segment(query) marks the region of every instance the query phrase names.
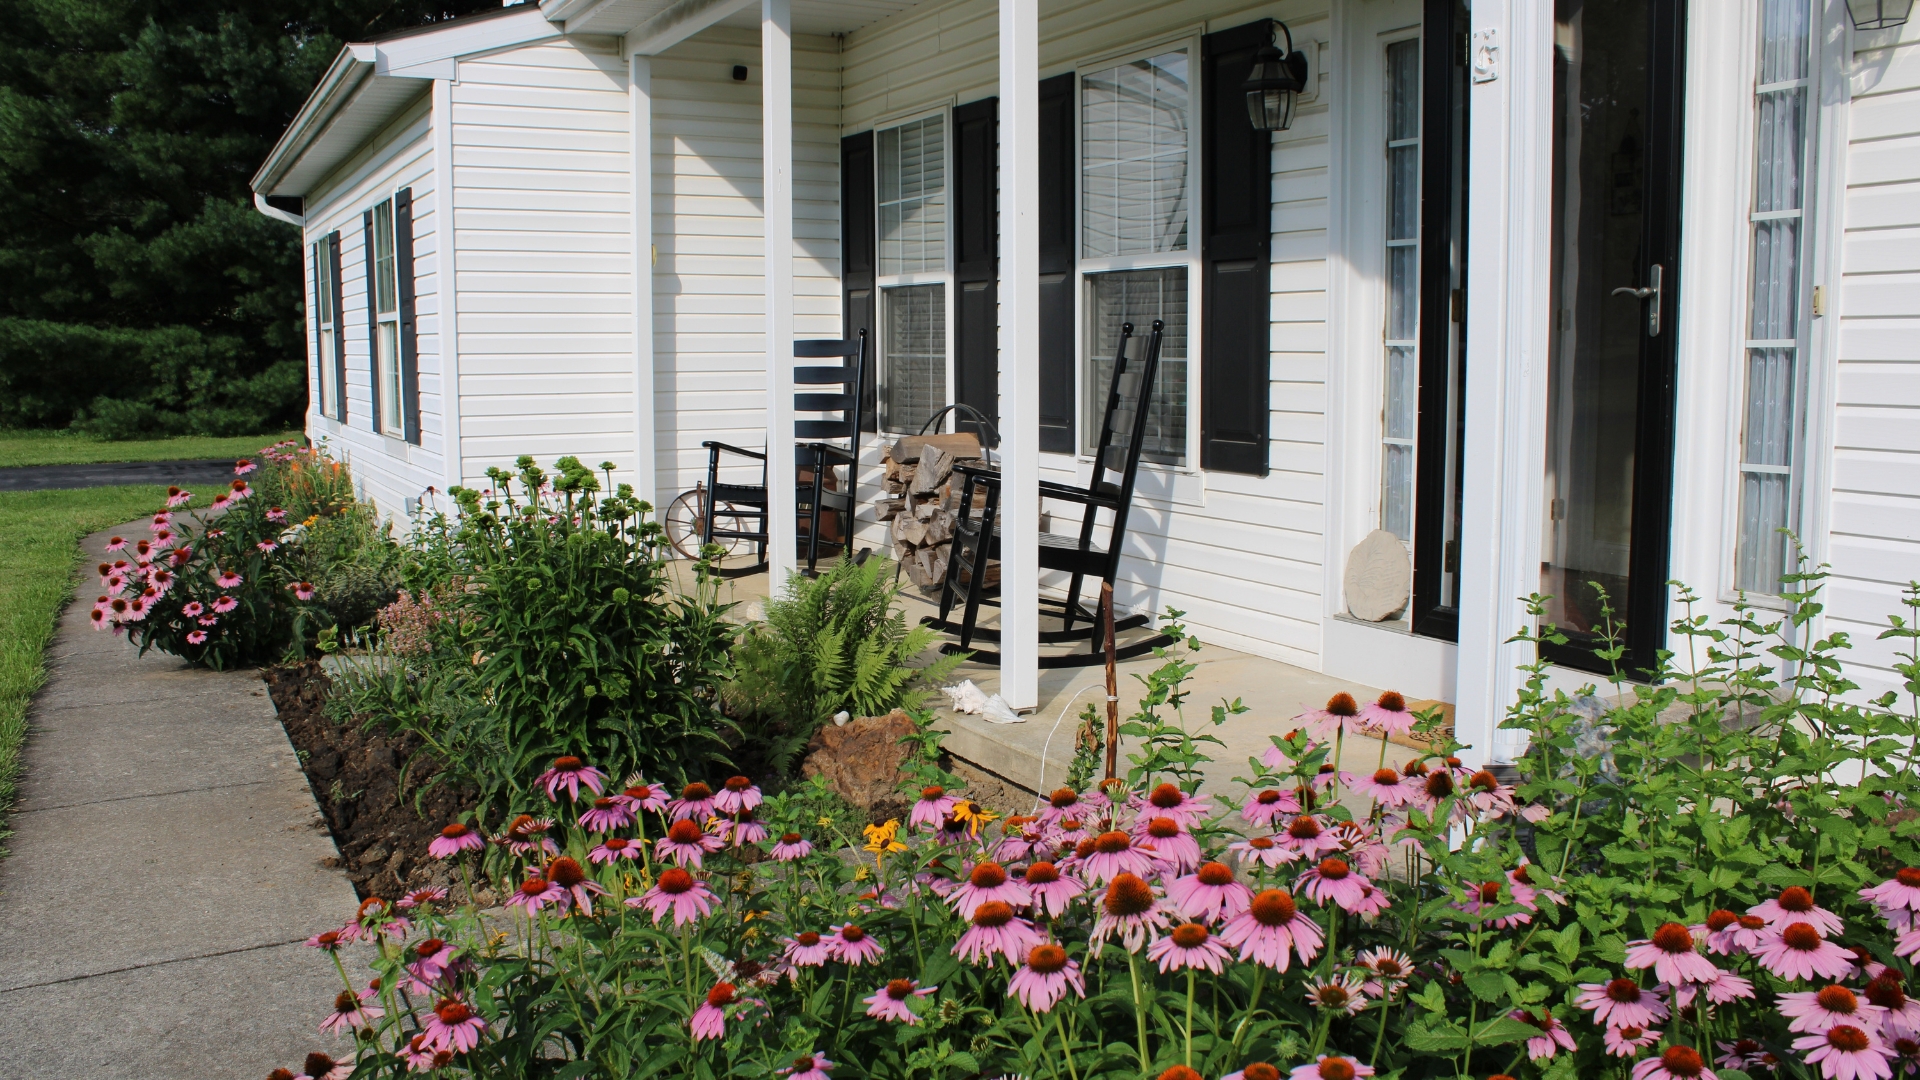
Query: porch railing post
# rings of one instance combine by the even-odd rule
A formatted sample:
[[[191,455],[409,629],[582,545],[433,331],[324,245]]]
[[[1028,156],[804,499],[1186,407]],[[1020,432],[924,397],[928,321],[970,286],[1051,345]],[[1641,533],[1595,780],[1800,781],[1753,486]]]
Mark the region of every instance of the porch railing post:
[[[770,588],[776,595],[794,569],[797,553],[793,370],[793,176],[791,20],[790,0],[762,0],[763,188],[764,212],[767,410],[767,476]]]
[[[1039,533],[1038,388],[1039,199],[1038,0],[999,0],[1000,269],[999,378],[1003,469],[1002,534],[1002,630],[1001,695],[1015,710],[1030,710],[1038,706],[1038,537]]]

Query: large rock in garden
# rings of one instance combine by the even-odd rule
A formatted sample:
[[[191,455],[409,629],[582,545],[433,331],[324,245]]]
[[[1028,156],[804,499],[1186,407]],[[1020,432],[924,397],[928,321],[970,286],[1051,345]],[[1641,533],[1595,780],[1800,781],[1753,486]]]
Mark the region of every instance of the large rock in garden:
[[[884,716],[856,718],[843,725],[826,724],[813,736],[801,768],[803,777],[823,776],[846,801],[867,814],[872,824],[906,816],[911,803],[897,788],[910,777],[900,766],[907,749],[898,740],[915,732],[914,722],[904,711],[896,710]]]

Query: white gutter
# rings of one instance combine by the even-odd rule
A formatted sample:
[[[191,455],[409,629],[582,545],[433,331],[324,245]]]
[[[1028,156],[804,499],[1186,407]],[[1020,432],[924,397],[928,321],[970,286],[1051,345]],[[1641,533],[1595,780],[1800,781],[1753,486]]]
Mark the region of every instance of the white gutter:
[[[373,44],[349,44],[343,48],[293,121],[288,127],[250,183],[253,190],[262,193],[269,192],[360,85],[373,73],[378,50]]]
[[[256,191],[253,196],[254,205],[257,210],[267,216],[287,223],[304,230],[304,215],[295,215],[272,206],[266,201],[266,195]]]

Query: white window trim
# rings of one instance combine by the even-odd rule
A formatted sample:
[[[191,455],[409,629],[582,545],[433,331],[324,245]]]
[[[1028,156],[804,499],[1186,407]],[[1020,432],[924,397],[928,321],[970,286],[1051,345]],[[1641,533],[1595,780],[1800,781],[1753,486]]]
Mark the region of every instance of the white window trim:
[[[329,319],[329,310],[338,306],[328,303],[320,288],[330,272],[330,245],[327,241],[328,233],[321,233],[305,246],[312,258],[314,279],[312,322],[314,329],[314,341],[316,382],[312,410],[320,417],[333,419],[327,407],[331,402],[337,412],[337,388],[331,396],[328,391],[335,367],[328,347],[331,334],[334,350],[338,348],[338,327],[336,321]],[[331,283],[333,289],[337,292],[337,283]]]
[[[949,98],[934,106],[887,117],[874,124],[873,180],[874,278],[875,332],[871,359],[875,377],[876,399],[874,403],[877,435],[918,434],[918,431],[890,430],[880,419],[880,398],[887,392],[884,378],[890,314],[885,291],[894,287],[937,284],[944,286],[943,347],[945,361],[944,394],[936,409],[954,404],[956,390],[955,323],[957,292],[954,255],[957,203],[954,197],[954,149],[953,98]],[[937,116],[942,119],[943,155],[944,234],[942,270],[889,275],[881,273],[881,157],[879,139],[881,132]],[[940,431],[953,431],[954,417],[950,412],[943,420]]]
[[[1077,464],[1091,464],[1094,456],[1084,448],[1088,441],[1088,366],[1089,276],[1123,270],[1186,267],[1188,288],[1186,361],[1186,445],[1182,463],[1175,465],[1141,459],[1140,468],[1172,474],[1201,474],[1200,407],[1205,316],[1202,284],[1204,165],[1201,127],[1204,107],[1202,39],[1205,26],[1194,26],[1129,48],[1092,54],[1074,65],[1073,132],[1072,149],[1075,190],[1073,234],[1074,314],[1074,374],[1075,446],[1073,457]],[[1188,168],[1188,242],[1185,252],[1091,258],[1085,255],[1085,192],[1083,112],[1083,86],[1088,73],[1153,56],[1178,48],[1187,50],[1190,73]],[[1145,329],[1136,326],[1136,333],[1144,337]]]
[[[373,382],[373,394],[378,400],[378,414],[370,417],[370,425],[376,432],[405,442],[406,403],[402,399],[404,384],[400,322],[400,273],[397,214],[395,208],[399,187],[387,188],[370,207],[374,220],[370,246],[365,255],[367,278],[367,300],[375,328],[370,347],[370,377]],[[381,206],[387,207],[388,225],[392,229],[394,309],[391,313],[378,312],[378,241]],[[393,326],[392,394],[384,381],[379,354],[383,327]],[[391,409],[395,415],[390,423],[387,413]]]

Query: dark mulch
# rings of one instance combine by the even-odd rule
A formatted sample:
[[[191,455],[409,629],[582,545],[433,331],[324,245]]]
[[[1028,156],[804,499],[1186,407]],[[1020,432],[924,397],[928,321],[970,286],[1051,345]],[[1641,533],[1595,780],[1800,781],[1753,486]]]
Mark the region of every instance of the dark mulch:
[[[415,736],[390,736],[352,724],[341,726],[324,714],[329,682],[317,661],[266,669],[263,674],[279,717],[302,762],[304,772],[329,825],[344,866],[361,898],[378,896],[392,901],[411,889],[434,885],[458,889],[458,877],[451,878],[446,864],[427,855],[427,846],[440,829],[475,801],[476,793],[449,785],[433,785],[423,797],[418,794],[440,769]],[[402,767],[407,768],[404,793],[400,789]]]

